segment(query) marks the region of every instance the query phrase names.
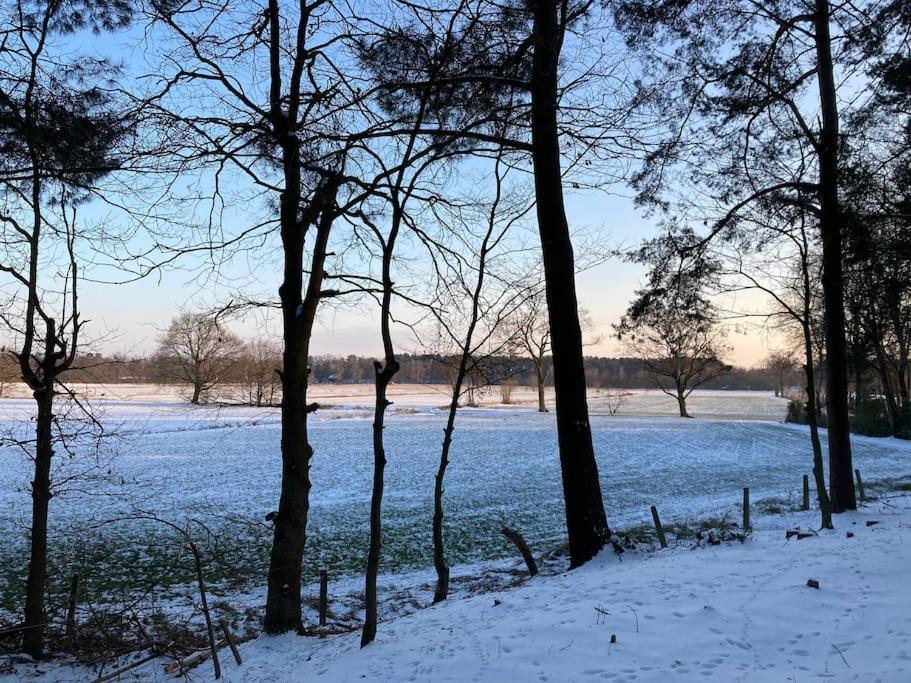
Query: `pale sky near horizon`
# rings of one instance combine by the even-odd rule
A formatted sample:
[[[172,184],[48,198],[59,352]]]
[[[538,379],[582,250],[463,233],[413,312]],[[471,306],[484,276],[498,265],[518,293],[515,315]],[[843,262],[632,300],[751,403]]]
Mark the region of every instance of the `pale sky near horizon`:
[[[82,291],[84,315],[91,320],[91,332],[96,336],[109,331],[109,338],[98,345],[99,350],[140,355],[154,351],[159,333],[181,308],[193,309],[209,307],[223,302],[223,294],[193,280],[189,274],[178,269],[132,283],[116,285],[94,285]],[[623,356],[622,345],[611,335],[611,326],[620,318],[644,275],[643,267],[614,258],[576,275],[580,305],[587,310],[594,324],[593,334],[602,340],[585,348],[588,355]],[[582,196],[568,192],[567,206],[571,224],[586,227],[587,232],[603,238],[609,247],[631,246],[654,233],[653,223],[640,215],[631,198],[589,191]],[[338,308],[329,303],[322,306],[312,345],[313,355],[376,355],[381,349],[377,320],[370,310]],[[732,330],[728,338],[733,350],[726,359],[740,366],[756,366],[775,344],[768,339],[770,335],[758,329]],[[228,325],[235,333],[247,338],[264,335],[280,336],[279,319],[255,315]],[[402,330],[398,337],[401,352],[419,352],[421,348]],[[262,279],[277,279],[279,273],[268,273]]]

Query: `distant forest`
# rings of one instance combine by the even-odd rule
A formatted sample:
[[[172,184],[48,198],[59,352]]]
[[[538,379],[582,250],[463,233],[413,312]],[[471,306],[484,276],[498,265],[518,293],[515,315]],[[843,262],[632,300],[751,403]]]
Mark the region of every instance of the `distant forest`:
[[[172,384],[182,382],[176,375],[173,360],[157,356],[133,358],[88,354],[81,359],[68,374],[69,382]],[[612,358],[591,356],[584,359],[588,386],[595,388],[655,388],[655,383],[648,375],[641,360],[633,358]],[[374,358],[349,355],[344,357],[318,356],[310,358],[311,382],[318,384],[349,384],[374,383]],[[394,381],[400,384],[451,384],[454,360],[445,356],[430,354],[404,354],[399,357],[401,368]],[[485,361],[485,372],[474,380],[476,384],[498,384],[506,381],[519,385],[533,386],[537,383],[531,359],[516,357],[499,357]],[[765,368],[750,369],[734,367],[730,373],[707,381],[703,388],[718,389],[774,391],[776,382],[773,372]],[[224,369],[218,383],[243,383],[249,380],[250,364],[242,354]],[[545,359],[546,385],[551,386],[551,357]],[[278,368],[278,359],[271,367]]]

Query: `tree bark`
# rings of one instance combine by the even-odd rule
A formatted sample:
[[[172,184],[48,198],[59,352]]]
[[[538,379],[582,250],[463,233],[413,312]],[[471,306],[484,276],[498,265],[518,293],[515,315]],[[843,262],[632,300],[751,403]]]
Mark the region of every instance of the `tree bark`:
[[[536,0],[532,5],[534,22],[531,88],[532,159],[534,174],[537,217],[541,243],[552,344],[558,437],[571,565],[580,566],[597,554],[609,539],[610,534],[603,503],[588,414],[582,340],[575,287],[573,250],[564,205],[557,112],[558,102],[558,65],[563,33],[558,22],[558,9],[565,12],[565,3],[554,0]]]
[[[26,585],[26,594],[24,615],[22,651],[35,658],[43,657],[44,637],[46,629],[45,600],[47,581],[48,510],[50,498],[50,469],[53,456],[53,415],[54,379],[52,375],[43,377],[45,386],[32,392],[37,406],[36,429],[36,444],[34,468],[34,478],[32,484],[32,517],[30,535],[30,555]]]
[[[844,301],[842,242],[838,193],[838,161],[839,123],[830,31],[830,9],[828,0],[816,0],[815,19],[815,41],[821,114],[821,125],[818,144],[819,174],[820,225],[822,248],[822,281],[824,305],[824,333],[826,345],[826,404],[827,408],[831,506],[834,513],[856,509],[849,425],[847,360]]]

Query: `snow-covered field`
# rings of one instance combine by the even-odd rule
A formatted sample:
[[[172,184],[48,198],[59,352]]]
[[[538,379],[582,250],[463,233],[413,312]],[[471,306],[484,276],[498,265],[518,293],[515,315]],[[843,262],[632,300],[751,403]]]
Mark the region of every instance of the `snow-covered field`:
[[[724,419],[784,419],[788,401],[773,396],[770,392],[708,390],[696,390],[688,402],[690,413],[697,417]],[[591,413],[609,413],[615,408],[620,416],[677,416],[678,412],[676,400],[657,390],[635,389],[622,390],[588,389]],[[140,404],[148,406],[162,406],[170,404],[186,404],[188,396],[186,388],[180,385],[120,384],[88,384],[75,386],[80,393],[93,399],[122,404]],[[309,398],[328,408],[355,408],[372,410],[374,398],[373,384],[313,384],[309,390]],[[451,390],[449,386],[429,384],[392,384],[389,388],[390,399],[400,408],[433,409],[448,405]],[[506,407],[512,410],[533,410],[537,408],[537,389],[529,386],[512,387],[511,403],[504,406],[498,386],[477,391],[476,400],[481,407]],[[224,403],[239,403],[243,392],[241,387],[229,385],[214,390],[212,400]],[[4,398],[30,399],[30,392],[23,383],[5,386]],[[553,387],[546,387],[546,404],[553,409]]]
[[[103,418],[117,434],[107,445],[115,455],[106,468],[106,480],[77,486],[78,490],[51,503],[53,528],[68,532],[87,529],[95,522],[133,514],[137,508],[179,522],[193,516],[216,528],[229,520],[260,520],[276,506],[280,472],[278,415],[274,409],[228,408],[191,408],[176,402],[127,402],[98,400]],[[620,528],[649,521],[649,505],[656,504],[666,520],[733,513],[740,502],[742,486],[750,486],[754,500],[769,495],[797,500],[802,475],[810,470],[810,444],[803,428],[768,422],[595,415],[592,422],[604,493],[612,524]],[[497,559],[512,552],[498,531],[503,522],[521,530],[535,549],[542,551],[562,544],[564,537],[562,499],[553,415],[510,409],[465,409],[459,418],[446,487],[447,532],[451,560],[458,564]],[[370,411],[351,408],[320,411],[313,421],[313,485],[307,560],[308,578],[324,567],[340,575],[359,573],[366,544],[372,468]],[[391,416],[386,433],[388,462],[384,517],[385,571],[430,567],[429,539],[433,481],[442,433],[443,415],[437,410],[408,408]],[[0,455],[0,479],[13,484],[0,488],[0,521],[5,529],[19,529],[29,513],[27,465],[19,453],[11,449]],[[911,444],[879,439],[856,439],[856,463],[868,480],[908,474]],[[27,401],[2,401],[0,417],[9,423],[31,408]],[[59,477],[79,466],[79,460],[58,459]],[[8,554],[25,534],[18,533],[4,543]]]
[[[887,528],[893,543],[903,542],[911,513],[856,535],[837,578],[848,583],[835,601],[824,591],[811,593],[826,603],[812,629],[791,615],[813,620],[788,601],[796,573],[817,571],[842,545],[844,521],[837,534],[784,545],[781,518],[769,518],[776,531],[738,548],[628,555],[621,565],[610,556],[579,572],[542,579],[505,596],[460,599],[474,591],[460,588],[492,566],[511,568],[515,552],[498,532],[503,523],[521,530],[538,555],[560,546],[565,537],[554,418],[525,406],[464,409],[459,417],[445,494],[447,551],[458,596],[451,613],[434,608],[386,625],[372,655],[357,655],[351,639],[263,641],[250,646],[250,662],[230,680],[300,680],[297,674],[272,667],[269,648],[285,648],[294,671],[329,674],[328,680],[561,680],[639,676],[639,680],[661,680],[670,666],[686,679],[706,672],[726,681],[769,665],[770,675],[752,680],[805,680],[824,660],[836,680],[848,680],[822,641],[830,637],[850,661],[848,640],[830,630],[848,595],[862,596],[871,580],[854,576],[855,561],[876,564],[872,542]],[[94,400],[110,433],[102,477],[77,484],[51,504],[52,536],[52,559],[64,581],[74,557],[99,553],[109,573],[128,586],[133,568],[165,545],[160,527],[132,520],[99,526],[103,521],[146,512],[180,523],[196,518],[231,540],[232,561],[249,573],[233,582],[215,576],[213,590],[239,608],[260,606],[269,530],[261,521],[276,505],[280,470],[278,412],[274,409],[187,406],[166,391],[115,388]],[[765,394],[709,392],[694,395],[692,413],[713,418],[690,420],[652,414],[665,412],[660,394],[632,396],[625,406],[639,400],[641,416],[593,414],[592,423],[609,520],[616,530],[650,523],[649,505],[656,504],[666,525],[710,517],[731,522],[739,518],[742,487],[749,485],[754,502],[775,497],[774,508],[788,509],[798,502],[802,474],[810,472],[810,449],[806,429],[779,423],[786,403]],[[313,487],[304,581],[310,595],[319,569],[329,569],[338,602],[356,606],[366,545],[372,457],[365,388],[331,387],[312,423]],[[387,427],[387,481],[384,505],[383,614],[388,618],[429,602],[431,494],[442,433],[444,397],[427,389],[409,394],[400,386]],[[29,474],[21,452],[0,448],[0,593],[11,596],[21,575]],[[868,483],[911,474],[911,443],[887,439],[855,438],[855,463]],[[0,429],[22,427],[32,409],[28,400],[0,400]],[[814,646],[776,641],[775,654],[765,646],[773,617],[783,619]],[[669,633],[682,628],[689,646],[663,647],[658,664],[648,658]],[[80,459],[59,458],[58,478],[81,468]],[[821,554],[800,565],[802,548],[817,548]],[[627,627],[638,610],[642,639]],[[610,633],[618,633],[618,645],[605,645]],[[900,647],[890,651],[894,672]],[[181,574],[169,578],[176,585],[189,579]],[[734,615],[739,606],[751,606],[740,618]],[[577,595],[562,594],[579,581]],[[894,635],[911,629],[892,624]]]

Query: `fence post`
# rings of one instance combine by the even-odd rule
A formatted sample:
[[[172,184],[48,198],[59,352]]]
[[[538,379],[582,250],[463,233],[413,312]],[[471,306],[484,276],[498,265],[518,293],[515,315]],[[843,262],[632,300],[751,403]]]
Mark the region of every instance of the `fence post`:
[[[803,477],[803,498],[802,509],[807,512],[810,508],[809,478],[809,477],[806,473]]]
[[[654,524],[661,548],[667,548],[667,543],[665,533],[661,524],[658,512],[656,506],[652,504],[651,509]]]
[[[859,469],[855,469],[855,473],[858,492],[860,497],[860,502],[865,502],[866,500],[865,492],[863,483]]]
[[[325,626],[327,622],[328,600],[328,575],[327,570],[320,570],[320,584],[319,607],[319,622],[320,626]]]
[[[743,530],[746,531],[751,530],[750,515],[750,507],[749,488],[744,486],[743,493]]]

